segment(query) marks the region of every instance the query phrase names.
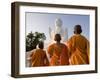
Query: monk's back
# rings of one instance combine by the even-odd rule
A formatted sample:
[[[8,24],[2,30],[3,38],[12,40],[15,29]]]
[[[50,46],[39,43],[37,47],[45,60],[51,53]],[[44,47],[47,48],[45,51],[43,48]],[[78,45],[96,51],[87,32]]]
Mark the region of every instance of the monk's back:
[[[46,55],[45,51],[41,49],[37,49],[33,54],[32,59],[32,66],[44,66],[44,60]]]
[[[48,52],[51,56],[50,66],[51,64],[51,66],[60,65],[68,65],[69,64],[68,60],[69,58],[68,57],[68,53],[67,46],[65,44],[59,43],[61,44],[54,44],[56,43],[52,44],[50,47],[49,45]]]
[[[63,44],[58,45],[60,44],[53,44],[54,49],[57,55],[60,56],[60,55],[65,47],[67,47]]]
[[[88,52],[87,54],[88,48],[88,40],[83,36],[79,34],[72,36],[68,43],[70,51],[70,57],[71,55],[70,60],[70,64],[73,64],[71,65],[76,64],[88,64],[89,63],[88,56]]]
[[[74,35],[73,39],[74,37],[74,41],[75,45],[79,50],[81,50],[85,52],[87,48],[87,40],[84,36],[80,35]]]

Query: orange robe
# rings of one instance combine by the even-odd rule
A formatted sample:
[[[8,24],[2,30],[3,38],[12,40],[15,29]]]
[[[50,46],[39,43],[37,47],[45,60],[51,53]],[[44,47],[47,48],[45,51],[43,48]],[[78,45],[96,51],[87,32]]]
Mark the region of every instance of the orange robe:
[[[50,66],[64,65],[68,65],[69,63],[68,51],[67,46],[61,43],[62,44],[58,45],[55,43],[53,44],[48,47],[48,52],[51,58],[50,61]]]
[[[31,65],[32,67],[39,66],[47,66],[49,64],[48,61],[46,54],[46,52],[42,49],[35,49],[37,50],[33,51],[30,57],[31,57]]]
[[[79,34],[75,34],[75,35],[71,37],[67,43],[69,49],[70,57],[70,64],[74,65],[75,63],[75,65],[80,64],[89,64],[89,43],[87,39],[83,36]]]

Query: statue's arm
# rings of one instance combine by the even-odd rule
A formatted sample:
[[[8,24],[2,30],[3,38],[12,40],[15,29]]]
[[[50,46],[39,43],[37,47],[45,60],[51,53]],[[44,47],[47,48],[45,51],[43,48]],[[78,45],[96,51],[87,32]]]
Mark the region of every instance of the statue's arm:
[[[64,31],[65,40],[68,40],[68,29],[66,27]]]
[[[51,31],[52,31],[50,26],[49,29],[49,35],[51,39]]]

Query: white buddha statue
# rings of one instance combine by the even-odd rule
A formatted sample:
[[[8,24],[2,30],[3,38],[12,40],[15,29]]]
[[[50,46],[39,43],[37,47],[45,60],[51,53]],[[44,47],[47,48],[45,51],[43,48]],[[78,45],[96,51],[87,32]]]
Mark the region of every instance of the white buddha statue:
[[[58,17],[55,21],[55,26],[53,31],[50,26],[49,29],[49,34],[52,41],[54,41],[54,38],[55,34],[60,34],[62,38],[62,42],[66,41],[68,38],[68,33],[66,32],[68,32],[67,28],[64,28],[62,27],[63,23],[61,19],[59,18]]]

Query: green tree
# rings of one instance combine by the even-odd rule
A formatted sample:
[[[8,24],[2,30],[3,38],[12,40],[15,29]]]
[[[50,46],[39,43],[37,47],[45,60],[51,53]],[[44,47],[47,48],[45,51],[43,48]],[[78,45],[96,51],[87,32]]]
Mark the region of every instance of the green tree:
[[[27,37],[26,35],[26,51],[29,51],[36,48],[37,44],[41,41],[47,40],[46,39],[46,37],[44,33],[34,32],[36,33],[29,32],[31,33],[28,33]]]

